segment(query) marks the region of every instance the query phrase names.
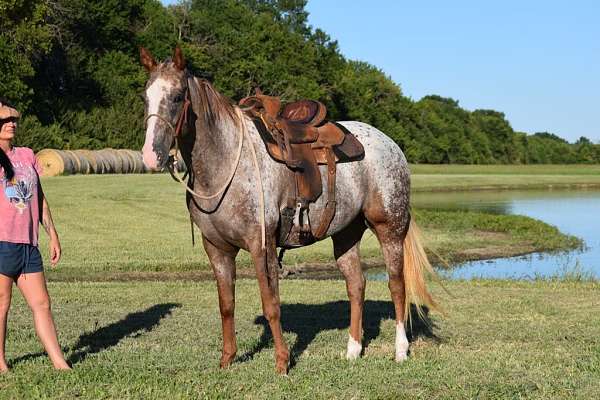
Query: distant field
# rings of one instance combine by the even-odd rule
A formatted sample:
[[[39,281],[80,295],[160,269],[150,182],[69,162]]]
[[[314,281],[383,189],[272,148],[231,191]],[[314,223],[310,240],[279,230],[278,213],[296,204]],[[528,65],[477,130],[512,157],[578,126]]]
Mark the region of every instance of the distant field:
[[[410,169],[413,174],[450,174],[473,175],[600,175],[600,165],[594,164],[548,165],[543,164],[539,165],[465,165],[447,164],[441,165],[419,164],[411,164]]]
[[[221,327],[214,282],[190,282],[51,283],[49,287],[61,343],[74,367],[73,372],[61,373],[53,371],[34,334],[30,312],[20,295],[16,294],[9,319],[7,357],[12,372],[0,376],[0,398],[9,399],[292,399],[600,399],[599,283],[578,282],[511,282],[497,281],[445,282],[451,297],[434,285],[433,292],[447,310],[447,316],[432,315],[433,333],[416,323],[409,360],[402,364],[393,362],[394,342],[393,307],[386,282],[367,282],[364,324],[366,345],[364,357],[351,363],[343,358],[348,335],[348,305],[344,281],[281,281],[282,323],[295,365],[286,378],[274,373],[273,344],[263,319],[257,285],[254,280],[240,280],[236,287],[236,328],[238,340],[238,358],[229,370],[219,371]]]
[[[422,165],[412,164],[410,168],[412,173],[412,190],[417,191],[444,191],[467,190],[488,190],[566,188],[600,188],[600,165]]]
[[[134,278],[125,274],[145,273],[146,278],[158,278],[154,273],[200,273],[210,277],[210,268],[200,241],[200,233],[196,227],[196,248],[192,247],[190,223],[181,187],[165,174],[150,175],[116,175],[74,176],[47,178],[43,180],[63,246],[64,256],[58,268],[48,272],[49,279],[100,279],[104,280]],[[539,250],[572,248],[580,243],[574,238],[565,236],[552,227],[526,217],[489,215],[469,212],[450,212],[414,210],[415,219],[424,229],[426,247],[449,261],[521,254]],[[284,261],[286,266],[333,262],[332,245],[329,239],[306,248],[287,252]],[[379,244],[371,232],[366,232],[361,245],[361,253],[364,259],[380,260]],[[251,265],[247,252],[242,252],[238,257],[238,264],[243,268]],[[42,233],[42,253],[46,253],[46,236]]]

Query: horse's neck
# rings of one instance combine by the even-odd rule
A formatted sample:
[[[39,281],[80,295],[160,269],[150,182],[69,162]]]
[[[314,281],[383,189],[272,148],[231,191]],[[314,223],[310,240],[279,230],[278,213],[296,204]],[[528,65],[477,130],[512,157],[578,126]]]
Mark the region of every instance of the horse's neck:
[[[215,190],[223,185],[235,163],[240,137],[239,130],[235,122],[227,118],[218,121],[213,127],[209,129],[197,126],[191,127],[192,131],[193,142],[186,145],[191,149],[190,158],[191,167],[193,171],[195,184],[200,188],[207,191]]]

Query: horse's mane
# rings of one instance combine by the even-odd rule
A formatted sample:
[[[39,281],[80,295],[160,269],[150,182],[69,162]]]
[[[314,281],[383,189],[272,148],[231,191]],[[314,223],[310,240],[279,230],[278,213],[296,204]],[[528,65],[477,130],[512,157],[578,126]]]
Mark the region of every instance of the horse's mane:
[[[218,123],[228,119],[236,123],[239,117],[236,113],[235,108],[230,99],[218,92],[208,80],[196,77],[190,74],[188,78],[188,86],[193,110],[201,124],[208,129],[214,128]]]

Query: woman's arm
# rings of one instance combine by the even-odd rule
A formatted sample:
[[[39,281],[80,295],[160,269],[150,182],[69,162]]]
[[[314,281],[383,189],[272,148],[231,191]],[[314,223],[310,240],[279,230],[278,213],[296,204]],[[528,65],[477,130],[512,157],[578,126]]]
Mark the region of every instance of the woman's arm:
[[[40,199],[42,203],[42,207],[41,220],[43,226],[50,239],[49,245],[50,249],[50,261],[52,265],[56,265],[60,259],[61,255],[61,248],[59,239],[58,234],[55,228],[48,203],[46,198],[41,187],[41,182],[39,186]]]

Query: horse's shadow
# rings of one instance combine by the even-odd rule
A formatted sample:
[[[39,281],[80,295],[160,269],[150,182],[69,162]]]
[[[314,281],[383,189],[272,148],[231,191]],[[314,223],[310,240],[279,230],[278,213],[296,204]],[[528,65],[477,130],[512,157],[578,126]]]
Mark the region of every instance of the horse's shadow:
[[[71,348],[62,348],[65,353],[70,351],[73,353],[68,357],[67,362],[71,365],[81,362],[89,355],[98,353],[116,345],[123,339],[127,337],[137,337],[143,334],[151,331],[159,325],[162,319],[171,314],[173,309],[181,307],[180,303],[165,303],[154,305],[142,311],[130,313],[122,319],[118,321],[102,327],[100,327],[91,332],[82,334]],[[38,352],[19,357],[11,361],[9,365],[13,366],[21,362],[40,357],[45,355],[45,352]]]
[[[298,359],[320,332],[328,330],[341,330],[349,328],[350,305],[348,301],[337,301],[321,304],[281,304],[281,322],[283,331],[297,334],[297,339],[290,350],[290,368],[294,367]],[[371,341],[379,336],[382,321],[396,318],[393,303],[386,301],[375,301],[367,300],[364,305],[363,318],[363,350],[367,348]],[[429,310],[424,308],[422,317],[418,316],[415,305],[411,305],[411,321],[407,326],[407,336],[410,343],[421,337],[440,341],[435,332],[437,327],[429,317]],[[238,361],[246,361],[251,359],[258,353],[270,345],[272,338],[268,322],[263,316],[258,316],[253,323],[257,325],[262,325],[263,329],[259,342],[244,354],[238,357]]]

